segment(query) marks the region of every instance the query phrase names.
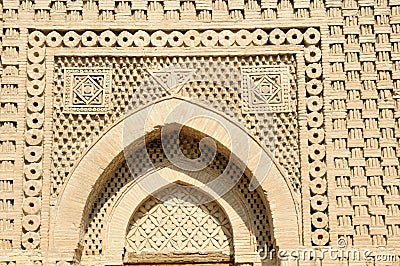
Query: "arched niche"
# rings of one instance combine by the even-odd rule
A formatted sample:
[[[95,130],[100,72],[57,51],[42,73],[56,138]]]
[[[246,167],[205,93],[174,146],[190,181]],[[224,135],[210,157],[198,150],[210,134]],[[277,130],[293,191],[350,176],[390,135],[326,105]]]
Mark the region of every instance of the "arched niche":
[[[193,175],[189,173],[185,173],[169,167],[165,167],[158,170],[157,175],[162,174],[171,184],[164,187],[159,187],[157,191],[153,191],[157,196],[149,196],[149,191],[143,189],[138,183],[132,182],[119,191],[113,201],[115,204],[107,211],[104,226],[104,235],[105,241],[103,253],[108,262],[115,261],[116,264],[120,262],[121,256],[127,248],[126,238],[124,236],[129,233],[129,226],[132,222],[142,206],[151,199],[155,202],[160,202],[161,197],[158,196],[168,189],[172,191],[180,190],[185,194],[199,195],[203,198],[209,198],[198,206],[196,201],[190,202],[191,208],[198,207],[217,206],[219,213],[225,217],[228,224],[229,230],[232,230],[230,250],[210,250],[199,248],[192,250],[184,250],[163,248],[159,250],[153,249],[155,251],[160,251],[159,254],[164,254],[169,251],[175,254],[181,251],[189,253],[195,254],[194,258],[178,256],[176,259],[181,262],[193,262],[199,259],[198,255],[202,255],[216,256],[217,252],[223,255],[217,258],[206,258],[208,263],[213,262],[227,261],[232,262],[239,262],[258,261],[254,237],[254,232],[255,228],[252,227],[252,218],[249,214],[245,202],[241,201],[237,194],[238,192],[233,190],[217,200],[213,200],[210,196],[195,188],[201,184],[199,173]],[[173,256],[169,256],[169,259],[163,258],[147,257],[142,254],[136,254],[135,261],[126,257],[126,252],[124,257],[129,262],[142,262],[152,263],[159,262],[168,263],[176,261]],[[148,178],[156,172],[150,172],[144,178]],[[202,177],[206,177],[207,173],[201,173]],[[177,182],[181,185],[174,186]],[[196,225],[200,228],[200,223]],[[227,254],[230,257],[228,261]],[[151,255],[158,254],[156,252]]]
[[[131,114],[127,119],[133,118],[137,121],[141,121],[147,126],[146,130],[137,131],[133,128],[129,129],[123,121],[116,124],[101,136],[87,151],[71,172],[63,188],[55,210],[55,217],[52,223],[51,248],[54,256],[61,256],[71,261],[79,259],[80,246],[88,213],[98,192],[104,184],[110,172],[124,160],[124,130],[130,130],[132,142],[145,138],[147,134],[155,129],[166,125],[164,114],[183,102],[190,105],[192,111],[198,109],[213,116],[218,118],[221,123],[215,123],[209,120],[200,118],[184,126],[204,134],[213,139],[228,150],[230,146],[229,140],[226,136],[226,129],[220,125],[228,126],[231,134],[240,138],[236,139],[248,148],[247,154],[235,153],[236,158],[245,166],[248,172],[258,180],[263,180],[260,184],[265,196],[265,203],[269,208],[272,220],[276,245],[282,248],[290,248],[297,247],[300,243],[300,217],[297,206],[287,181],[276,163],[264,168],[260,162],[261,158],[272,158],[270,154],[253,138],[234,122],[220,114],[201,106],[176,98],[161,100]],[[144,123],[148,117],[150,108],[154,115],[150,117],[150,123]],[[174,117],[169,117],[169,123],[174,123]],[[176,118],[176,124],[180,119]]]

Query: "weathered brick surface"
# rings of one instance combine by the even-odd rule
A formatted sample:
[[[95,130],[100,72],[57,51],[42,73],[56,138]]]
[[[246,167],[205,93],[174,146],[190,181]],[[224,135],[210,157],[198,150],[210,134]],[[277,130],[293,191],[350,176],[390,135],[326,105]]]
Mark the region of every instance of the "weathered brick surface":
[[[379,253],[395,254],[400,246],[399,117],[400,96],[400,2],[392,0],[310,0],[259,1],[255,0],[138,1],[125,0],[2,0],[0,8],[0,265],[120,265],[124,263],[161,263],[192,262],[253,265],[261,263],[256,250],[265,244],[268,248],[285,249],[363,248],[373,250],[372,259],[379,265]],[[196,186],[218,178],[229,167],[228,177],[239,177],[234,187],[211,205],[203,204],[195,214],[184,208],[172,211],[169,206],[158,203],[137,183],[151,173],[164,173],[166,180]],[[166,148],[194,159],[202,155],[198,149],[199,139],[206,136],[216,141],[217,154],[210,165],[195,173],[181,169],[167,156]],[[160,129],[184,125],[178,147],[171,139],[165,148]],[[308,261],[265,260],[263,264],[308,265]],[[326,258],[312,263],[337,266],[338,260]],[[176,219],[196,219],[194,230]],[[261,185],[254,192],[248,187],[256,178]],[[350,264],[364,265],[367,261],[350,259]],[[153,202],[152,208],[145,207],[147,202]],[[228,185],[220,182],[219,189]]]

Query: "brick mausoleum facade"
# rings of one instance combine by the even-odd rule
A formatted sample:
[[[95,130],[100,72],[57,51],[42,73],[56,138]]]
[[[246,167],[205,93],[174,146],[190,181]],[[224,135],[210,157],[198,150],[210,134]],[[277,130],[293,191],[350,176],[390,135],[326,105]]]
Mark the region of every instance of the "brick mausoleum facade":
[[[400,0],[29,0],[0,0],[0,265],[187,265],[195,263],[202,265],[400,265]]]

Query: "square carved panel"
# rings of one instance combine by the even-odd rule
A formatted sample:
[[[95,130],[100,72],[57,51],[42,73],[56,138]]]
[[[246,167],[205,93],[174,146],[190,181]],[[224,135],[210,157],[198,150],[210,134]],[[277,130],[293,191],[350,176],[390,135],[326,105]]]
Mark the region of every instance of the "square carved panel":
[[[79,112],[80,113],[103,113],[109,111],[110,106],[111,80],[112,70],[108,68],[67,68],[64,70],[65,76],[64,107],[64,112],[73,113]]]
[[[242,84],[243,98],[250,106],[253,112],[287,112],[291,111],[290,100],[290,75],[289,66],[263,65],[264,66],[248,67],[241,67],[242,77]]]

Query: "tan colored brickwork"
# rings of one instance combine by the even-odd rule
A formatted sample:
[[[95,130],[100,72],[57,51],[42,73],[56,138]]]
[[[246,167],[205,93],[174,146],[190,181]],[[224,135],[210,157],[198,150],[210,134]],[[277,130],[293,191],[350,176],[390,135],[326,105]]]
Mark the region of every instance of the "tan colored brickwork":
[[[369,248],[378,266],[378,252],[385,250],[390,254],[398,254],[400,247],[400,184],[399,179],[400,101],[400,3],[395,0],[267,0],[163,0],[2,0],[0,7],[0,265],[119,265],[129,263],[167,262],[177,247],[196,254],[184,262],[193,262],[201,252],[209,252],[209,263],[226,262],[249,266],[262,264],[256,252],[264,244],[278,249]],[[166,215],[176,220],[176,210],[150,215],[151,209],[138,211],[148,203],[147,195],[134,180],[147,175],[147,171],[164,172],[170,181],[198,185],[202,177],[212,179],[228,164],[223,160],[230,155],[236,156],[236,165],[245,164],[242,181],[224,197],[212,203],[218,219],[208,215],[209,235],[205,238],[177,228],[188,242],[171,247],[176,240],[160,243],[160,233],[168,231],[161,220]],[[180,117],[195,111],[215,117],[228,127],[231,136],[242,136],[235,142],[249,149],[248,158],[230,144],[223,127],[204,118],[188,123],[184,132],[183,154],[195,157],[196,136],[208,136],[217,142],[219,155],[212,166],[197,176],[172,168],[163,148],[156,145],[146,150],[156,164],[149,166],[137,155],[136,171],[129,171],[130,158],[124,158],[124,131],[132,130],[133,141],[128,147],[139,153],[136,141],[146,138],[151,142],[160,137],[158,129],[180,124]],[[158,226],[161,230],[149,230],[148,244],[145,249],[135,237],[145,237],[131,232],[144,224],[134,224],[140,215],[149,215],[147,226]],[[143,121],[148,110],[154,112],[144,132],[136,132],[137,124],[126,127],[123,120],[129,111],[128,120]],[[253,177],[263,181],[255,192],[247,191]],[[303,261],[285,262],[273,260],[263,264],[309,265]],[[181,104],[187,104],[187,109],[178,114],[167,115]],[[321,263],[336,265],[338,261],[326,259]],[[350,264],[365,265],[365,261],[350,260]],[[128,240],[136,244],[124,252]],[[153,255],[143,255],[140,250],[150,250]],[[205,245],[202,241],[220,241]],[[213,254],[221,248],[223,255]],[[165,253],[156,260],[157,252]],[[206,214],[199,212],[196,219]]]

